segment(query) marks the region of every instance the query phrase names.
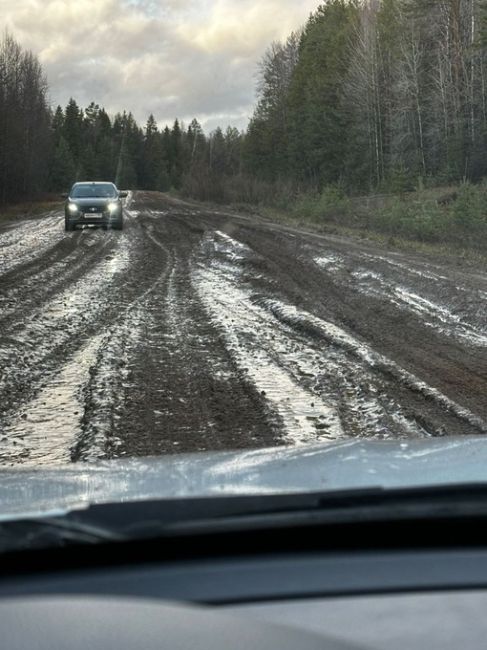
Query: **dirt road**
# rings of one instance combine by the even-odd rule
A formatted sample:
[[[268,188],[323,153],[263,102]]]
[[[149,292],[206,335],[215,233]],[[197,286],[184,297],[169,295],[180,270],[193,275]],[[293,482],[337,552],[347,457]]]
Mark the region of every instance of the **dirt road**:
[[[41,465],[113,457],[296,444],[356,437],[386,439],[487,433],[487,275],[397,252],[385,252],[371,244],[336,237],[313,235],[252,218],[177,201],[156,193],[137,193],[127,200],[124,232],[85,229],[65,234],[61,211],[4,225],[0,230],[0,465]]]

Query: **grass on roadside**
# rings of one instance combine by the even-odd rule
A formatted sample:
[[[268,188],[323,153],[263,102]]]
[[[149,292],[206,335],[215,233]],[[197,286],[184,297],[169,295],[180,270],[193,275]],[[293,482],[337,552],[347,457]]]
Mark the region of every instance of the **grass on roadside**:
[[[487,266],[487,210],[477,198],[472,202],[470,186],[463,194],[456,188],[442,188],[412,193],[406,197],[391,196],[365,197],[358,199],[341,199],[337,210],[329,209],[327,217],[317,206],[303,210],[303,202],[299,201],[287,210],[262,205],[258,211],[261,216],[269,220],[321,234],[346,236],[371,241],[385,249],[421,253],[469,267]]]
[[[62,204],[61,199],[49,195],[35,201],[29,201],[10,205],[0,206],[0,222],[17,219],[18,218],[39,216],[49,211],[61,208]]]

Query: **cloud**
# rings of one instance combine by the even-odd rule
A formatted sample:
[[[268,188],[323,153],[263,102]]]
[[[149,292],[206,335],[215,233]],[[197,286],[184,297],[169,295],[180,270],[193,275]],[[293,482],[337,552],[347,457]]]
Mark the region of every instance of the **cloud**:
[[[300,27],[319,4],[317,0],[160,0],[3,0],[0,26],[9,29],[22,45],[38,54],[48,76],[53,104],[65,104],[71,95],[84,107],[93,99],[112,113],[125,109],[131,111],[142,124],[152,111],[160,124],[171,123],[176,116],[186,121],[196,116],[208,130],[220,123],[245,127],[254,102],[256,64],[271,41],[284,39],[291,31]]]

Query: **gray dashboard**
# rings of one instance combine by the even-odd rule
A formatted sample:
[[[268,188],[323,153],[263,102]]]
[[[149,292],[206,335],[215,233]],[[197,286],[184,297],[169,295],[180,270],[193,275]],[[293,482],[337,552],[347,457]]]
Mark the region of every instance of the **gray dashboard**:
[[[28,575],[4,576],[0,581],[0,600],[14,596],[102,595],[109,597],[134,597],[212,605],[326,597],[405,592],[410,591],[424,592],[436,590],[487,589],[487,551],[482,549],[460,550],[439,550],[315,553],[306,553],[199,559],[171,562],[154,562],[131,566],[89,568],[36,573]]]
[[[359,644],[374,650],[472,650],[483,650],[487,644],[487,591],[414,594],[390,594],[377,597],[365,596],[357,598],[324,599],[257,604],[226,608],[225,612],[248,617],[253,621],[282,622],[296,630],[331,636],[345,643]]]
[[[274,624],[255,621],[250,625],[246,618],[200,608],[133,599],[75,598],[23,598],[0,603],[1,647],[7,650],[131,650],[139,648],[146,650],[316,650],[353,650],[353,645],[335,641],[319,635],[291,629]]]
[[[172,650],[268,650],[311,650],[315,648],[334,650],[370,649],[381,650],[483,650],[487,636],[487,552],[484,548],[469,549],[277,554],[158,562],[54,571],[47,570],[0,577],[0,648],[7,650],[57,650],[99,649],[114,650],[165,648]]]

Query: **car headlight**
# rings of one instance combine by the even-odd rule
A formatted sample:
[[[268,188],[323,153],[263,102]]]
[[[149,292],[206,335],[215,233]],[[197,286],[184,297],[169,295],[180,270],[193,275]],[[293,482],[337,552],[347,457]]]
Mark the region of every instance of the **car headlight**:
[[[110,213],[116,212],[118,209],[119,208],[118,203],[114,202],[108,204],[108,209]]]
[[[70,203],[68,206],[69,211],[73,213],[78,212],[78,206],[75,204],[74,203]]]

